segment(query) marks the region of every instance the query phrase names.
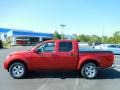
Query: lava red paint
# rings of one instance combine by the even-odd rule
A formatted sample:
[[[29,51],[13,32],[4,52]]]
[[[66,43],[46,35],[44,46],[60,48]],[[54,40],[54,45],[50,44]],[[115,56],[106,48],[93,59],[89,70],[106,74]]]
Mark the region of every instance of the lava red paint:
[[[9,55],[4,62],[4,68],[8,70],[11,63],[16,62],[16,61],[23,62],[27,67],[29,71],[38,70],[80,70],[81,66],[86,62],[94,62],[101,68],[107,68],[111,66],[112,66],[114,58],[113,53],[111,52],[101,52],[97,53],[93,52],[81,52],[79,51],[78,42],[75,40],[49,40],[39,44],[31,49],[30,51],[26,51],[16,52]],[[54,50],[49,52],[38,52],[37,49],[41,46],[46,43],[52,43],[50,42],[54,43]],[[71,42],[72,44],[72,49],[69,51],[59,51],[60,46],[60,42]]]

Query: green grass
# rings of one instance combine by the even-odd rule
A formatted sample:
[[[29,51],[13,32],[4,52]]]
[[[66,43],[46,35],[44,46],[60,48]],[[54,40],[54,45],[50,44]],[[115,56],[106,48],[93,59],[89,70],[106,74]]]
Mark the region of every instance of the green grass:
[[[11,46],[10,43],[7,42],[3,42],[3,48],[9,48]]]

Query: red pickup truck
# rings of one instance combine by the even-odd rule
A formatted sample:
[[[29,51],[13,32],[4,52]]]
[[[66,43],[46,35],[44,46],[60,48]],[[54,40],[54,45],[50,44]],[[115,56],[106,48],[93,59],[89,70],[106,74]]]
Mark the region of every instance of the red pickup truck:
[[[16,52],[9,55],[4,62],[4,68],[8,70],[11,76],[16,79],[22,78],[26,75],[28,71],[32,71],[53,70],[61,71],[68,70],[74,70],[80,72],[83,77],[86,78],[91,79],[96,77],[99,68],[108,68],[112,66],[114,59],[113,53],[110,51],[106,51],[90,50],[82,49],[82,48],[78,46],[78,42],[75,40],[50,40],[41,43],[31,49],[32,50],[26,51]]]

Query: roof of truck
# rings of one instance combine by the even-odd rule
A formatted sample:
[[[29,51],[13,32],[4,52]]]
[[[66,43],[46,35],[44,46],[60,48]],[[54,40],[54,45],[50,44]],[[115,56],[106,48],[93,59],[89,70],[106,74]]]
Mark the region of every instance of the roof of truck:
[[[76,40],[62,40],[56,39],[58,40],[48,40],[44,42],[48,42],[52,41],[50,42],[61,41],[65,42],[68,41],[66,42],[71,41],[78,41]]]

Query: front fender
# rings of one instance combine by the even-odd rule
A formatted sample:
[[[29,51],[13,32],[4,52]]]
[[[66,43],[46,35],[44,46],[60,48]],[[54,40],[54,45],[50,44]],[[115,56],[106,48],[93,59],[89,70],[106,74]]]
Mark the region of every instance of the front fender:
[[[24,62],[27,66],[28,64],[26,63],[28,63],[27,59],[23,56],[17,55],[13,55],[11,56],[4,61],[4,68],[7,69],[8,69],[10,64],[15,61],[19,61]]]

